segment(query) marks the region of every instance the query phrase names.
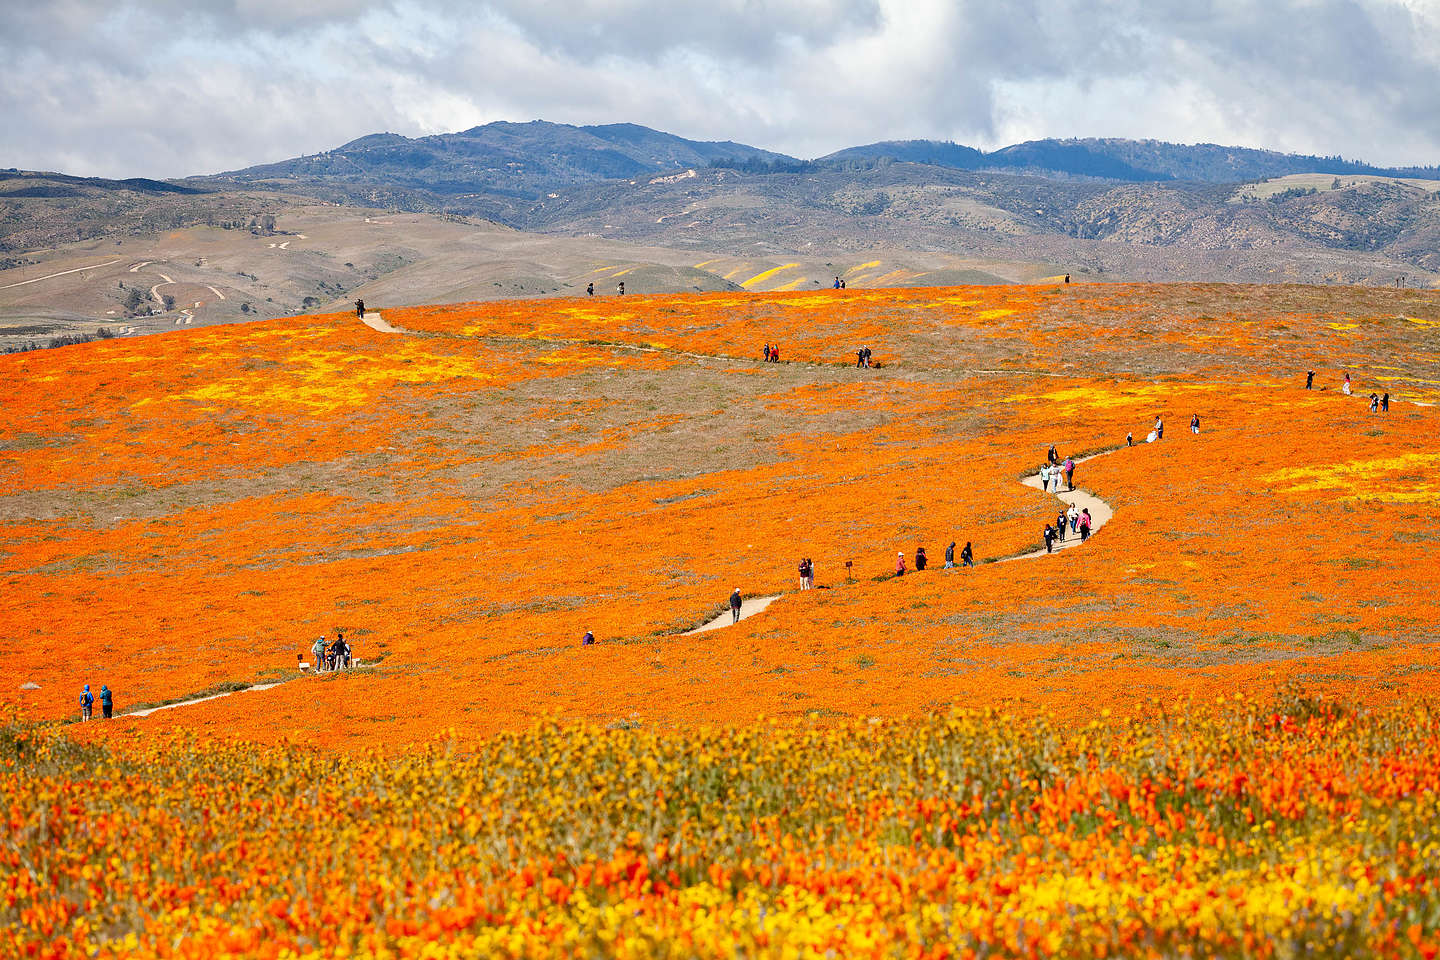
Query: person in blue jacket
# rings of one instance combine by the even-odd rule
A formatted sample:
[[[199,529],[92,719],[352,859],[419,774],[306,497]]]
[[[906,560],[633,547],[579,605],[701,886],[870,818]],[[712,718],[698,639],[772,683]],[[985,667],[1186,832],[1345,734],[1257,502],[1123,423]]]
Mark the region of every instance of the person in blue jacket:
[[[113,695],[108,686],[102,684],[102,688],[100,698],[103,718],[108,719],[112,718],[113,714]]]
[[[85,684],[82,693],[79,698],[80,708],[81,706],[82,721],[87,721],[91,718],[93,709],[94,697],[90,689],[89,684]]]

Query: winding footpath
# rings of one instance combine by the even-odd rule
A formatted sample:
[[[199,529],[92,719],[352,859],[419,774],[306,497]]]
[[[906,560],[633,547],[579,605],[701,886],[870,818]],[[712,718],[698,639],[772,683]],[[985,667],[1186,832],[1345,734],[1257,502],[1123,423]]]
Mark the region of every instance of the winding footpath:
[[[1071,503],[1081,510],[1088,509],[1092,519],[1091,538],[1113,517],[1113,509],[1107,503],[1086,490],[1077,488],[1073,491],[1055,491],[1054,495],[1068,507]],[[227,692],[121,714],[116,717],[145,717],[159,711],[188,706],[233,695]],[[784,594],[743,598],[739,619],[743,620],[761,613]],[[409,332],[388,323],[378,311],[368,310],[357,319],[379,333],[402,334]],[[728,607],[710,621],[678,635],[689,636],[727,627],[737,621]],[[989,562],[1000,563],[1046,556],[1048,551],[1041,549]],[[1081,545],[1080,536],[1076,533],[1057,543],[1054,553]],[[232,693],[239,693],[271,689],[287,680],[255,685]],[[1039,473],[1026,477],[1020,482],[1033,489],[1042,489]],[[1115,450],[1074,459],[1076,466]],[[648,351],[654,348],[631,348]]]

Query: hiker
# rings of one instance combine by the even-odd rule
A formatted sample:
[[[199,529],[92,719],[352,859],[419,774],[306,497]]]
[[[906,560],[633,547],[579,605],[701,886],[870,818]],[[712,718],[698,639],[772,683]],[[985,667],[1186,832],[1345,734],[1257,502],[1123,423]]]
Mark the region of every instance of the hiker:
[[[79,699],[81,710],[81,721],[87,721],[91,719],[94,697],[91,692],[89,684],[85,684]]]
[[[1047,452],[1047,459],[1050,464],[1054,465],[1058,465],[1060,462],[1055,444],[1051,443]]]
[[[1314,370],[1307,371],[1305,389],[1309,390],[1313,389]]]
[[[1048,492],[1051,475],[1051,465],[1047,462],[1040,467],[1039,476],[1042,487],[1042,492]]]
[[[113,695],[107,685],[102,684],[102,688],[100,696],[100,700],[102,708],[102,717],[110,720],[113,716]]]
[[[1092,521],[1088,508],[1085,508],[1081,514],[1079,522],[1079,527],[1082,544],[1087,541],[1091,531]]]
[[[595,644],[595,638],[593,633],[588,628],[582,637],[581,645],[591,645]],[[736,594],[738,595],[738,588]],[[734,601],[732,597],[732,604]]]
[[[1388,392],[1385,392],[1381,399],[1381,408],[1382,412],[1388,412],[1390,399]]]
[[[840,289],[845,290],[847,287],[846,281],[843,277],[840,281]]]
[[[586,292],[588,296],[594,296],[594,285],[593,281],[587,284]]]
[[[945,551],[945,558],[944,569],[950,569],[954,568],[954,563],[955,543],[953,540],[947,547]]]
[[[1162,440],[1164,427],[1163,420],[1159,414],[1157,414],[1156,421],[1153,430],[1155,436],[1157,440]]]
[[[617,285],[617,295],[625,295],[625,285],[624,281],[620,281]]]
[[[354,301],[356,309],[356,317],[363,320],[365,313],[365,307],[363,299],[358,299]]]
[[[857,358],[857,368],[863,368],[865,365],[865,348],[863,347],[856,350]]]
[[[736,586],[729,598],[729,605],[732,615],[732,624],[738,623],[741,618],[742,600],[740,589]]]
[[[1126,443],[1127,447],[1133,446],[1133,432],[1127,432]]]
[[[1060,543],[1064,543],[1066,536],[1066,517],[1065,512],[1062,508],[1057,514],[1056,523],[1057,539]]]
[[[770,362],[776,363],[780,363],[779,357],[780,353],[778,345],[771,347],[770,358]]]
[[[896,578],[902,576],[905,572],[905,561],[903,551],[899,551],[897,554],[895,573]]]
[[[1379,395],[1373,392],[1370,396],[1370,412],[1373,414],[1378,412],[1379,408]]]
[[[1068,486],[1068,490],[1074,492],[1074,486],[1073,477],[1075,466],[1073,459],[1067,456],[1063,466],[1064,476]]]
[[[1078,521],[1080,517],[1080,513],[1076,505],[1072,503],[1069,508],[1067,515],[1071,532],[1076,532]]]
[[[1064,276],[1064,284],[1071,284],[1071,275],[1067,273]]]
[[[867,370],[872,367],[872,361],[873,351],[867,346],[863,347],[864,355],[864,366]]]
[[[915,560],[915,567],[917,571],[922,571],[927,567],[928,559],[923,546],[918,546],[916,551]]]
[[[1053,552],[1053,548],[1055,536],[1055,529],[1047,522],[1043,532],[1043,536],[1047,553]]]
[[[312,651],[315,657],[315,669],[317,673],[324,669],[325,652],[327,647],[325,637],[321,636],[312,646]]]
[[[837,290],[841,288],[841,280],[837,275],[834,279],[833,288]]]
[[[799,587],[801,591],[806,590],[808,581],[807,570],[807,562],[803,557],[799,562],[798,566],[799,582]]]
[[[344,642],[342,637],[337,636],[337,640],[331,646],[329,652],[329,662],[331,670],[339,670],[343,665]]]
[[[1352,392],[1350,376],[1347,371],[1344,376],[1344,380],[1342,386],[1342,391],[1345,396],[1350,396]]]
[[[961,553],[961,561],[962,567],[968,566],[973,568],[974,564],[973,553],[971,542],[968,541]]]
[[[765,362],[769,362],[771,355],[771,348],[768,342],[766,342],[763,353]]]
[[[1200,419],[1197,414],[1193,414],[1190,426],[1192,433],[1198,435],[1200,431]]]
[[[813,559],[807,557],[805,560],[806,568],[807,589],[814,590],[815,568]]]

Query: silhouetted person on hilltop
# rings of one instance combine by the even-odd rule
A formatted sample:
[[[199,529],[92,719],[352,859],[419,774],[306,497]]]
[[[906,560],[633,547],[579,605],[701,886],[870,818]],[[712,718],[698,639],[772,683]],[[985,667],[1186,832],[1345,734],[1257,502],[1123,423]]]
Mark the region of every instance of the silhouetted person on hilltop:
[[[587,296],[594,296],[594,282],[589,282],[586,289]]]
[[[1390,399],[1387,391],[1381,398],[1381,408],[1382,412],[1388,412]]]
[[[1312,370],[1307,371],[1305,389],[1309,390],[1313,389],[1314,371]]]
[[[617,285],[617,295],[625,295],[625,283],[621,280]]]

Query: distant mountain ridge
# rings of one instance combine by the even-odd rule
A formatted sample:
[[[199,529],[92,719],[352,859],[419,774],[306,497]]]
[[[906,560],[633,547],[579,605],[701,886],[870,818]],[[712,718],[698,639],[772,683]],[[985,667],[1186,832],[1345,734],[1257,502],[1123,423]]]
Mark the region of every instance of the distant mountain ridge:
[[[447,195],[487,191],[514,197],[531,196],[563,186],[652,175],[709,164],[719,159],[777,163],[794,162],[794,158],[738,143],[695,141],[634,124],[576,126],[536,120],[528,123],[495,122],[456,133],[410,138],[390,133],[367,135],[324,153],[285,160],[198,179],[245,183],[282,180],[327,180],[341,182],[377,182]]]
[[[1304,173],[1432,178],[1440,177],[1440,167],[1379,167],[1342,158],[1286,154],[1275,151],[1210,144],[1183,145],[1161,141],[1112,138],[1048,139],[1024,142],[988,152],[948,142],[928,140],[886,141],[843,149],[819,159],[820,165],[885,160],[921,163],[964,170],[1065,175],[1128,182],[1176,180],[1204,183],[1234,183]]]

